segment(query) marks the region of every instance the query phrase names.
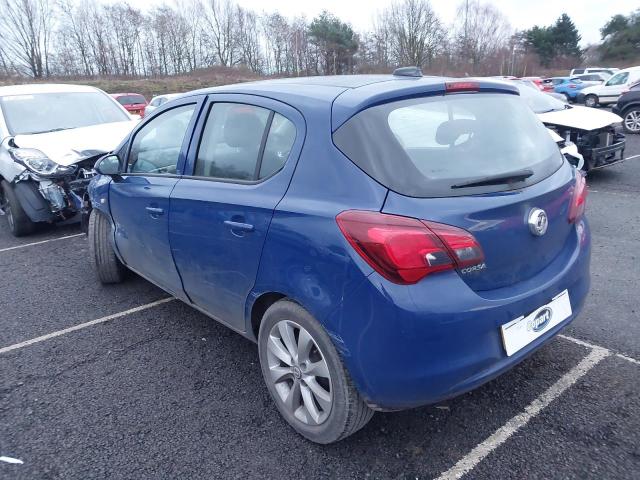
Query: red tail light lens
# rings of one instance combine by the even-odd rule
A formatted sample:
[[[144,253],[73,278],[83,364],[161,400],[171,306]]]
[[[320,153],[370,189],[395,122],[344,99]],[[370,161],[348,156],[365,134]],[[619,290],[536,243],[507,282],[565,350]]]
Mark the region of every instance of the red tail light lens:
[[[456,227],[432,222],[422,221],[412,218],[366,211],[345,211],[338,215],[336,219],[339,227],[347,240],[363,259],[379,273],[394,283],[405,284],[413,284],[431,273],[458,268],[483,262],[484,257],[481,249],[475,238],[470,233]]]
[[[581,217],[584,213],[586,205],[586,200],[588,192],[585,177],[581,172],[576,172],[576,179],[569,211],[568,222],[573,223]]]
[[[575,84],[569,84],[568,87],[574,89],[578,86]]]
[[[480,86],[478,82],[464,81],[458,82],[445,82],[445,92],[448,93],[465,92],[474,91],[478,91]]]

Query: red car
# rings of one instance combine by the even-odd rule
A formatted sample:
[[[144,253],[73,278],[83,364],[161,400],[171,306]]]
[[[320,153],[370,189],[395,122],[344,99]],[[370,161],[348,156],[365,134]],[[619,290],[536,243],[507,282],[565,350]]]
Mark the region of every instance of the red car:
[[[541,91],[545,91],[545,89],[543,83],[543,79],[540,77],[522,77],[522,80],[528,80],[533,82]]]
[[[132,93],[115,93],[110,95],[117,100],[130,114],[140,115],[142,117],[144,116],[146,105],[147,107],[147,102],[144,96],[140,94]]]

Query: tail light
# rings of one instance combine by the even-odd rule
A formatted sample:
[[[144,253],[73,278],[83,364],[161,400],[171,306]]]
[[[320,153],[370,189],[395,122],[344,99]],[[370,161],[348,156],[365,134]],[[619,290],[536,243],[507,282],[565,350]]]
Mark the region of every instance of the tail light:
[[[471,233],[453,226],[411,218],[374,212],[352,210],[340,213],[336,219],[339,227],[350,244],[369,265],[386,278],[395,283],[402,284],[414,284],[429,274],[478,264],[484,262],[484,255],[480,246]]]
[[[575,84],[569,84],[568,87],[574,89],[578,86]]]
[[[586,205],[586,200],[588,192],[585,177],[582,173],[576,171],[576,179],[570,206],[568,222],[573,223],[581,217],[584,213]]]
[[[480,86],[478,82],[468,81],[459,81],[455,82],[445,82],[445,92],[448,93],[466,92],[477,91],[479,90]]]

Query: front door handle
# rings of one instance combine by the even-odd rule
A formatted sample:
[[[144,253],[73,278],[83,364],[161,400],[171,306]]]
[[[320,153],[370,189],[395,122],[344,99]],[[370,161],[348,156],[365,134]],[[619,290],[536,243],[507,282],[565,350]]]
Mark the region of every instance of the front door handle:
[[[250,232],[254,231],[255,228],[254,225],[245,223],[232,221],[231,220],[227,220],[223,222],[226,225],[233,231],[237,231]]]
[[[146,209],[147,213],[148,211],[151,216],[159,216],[164,214],[164,209],[156,207],[147,206]]]

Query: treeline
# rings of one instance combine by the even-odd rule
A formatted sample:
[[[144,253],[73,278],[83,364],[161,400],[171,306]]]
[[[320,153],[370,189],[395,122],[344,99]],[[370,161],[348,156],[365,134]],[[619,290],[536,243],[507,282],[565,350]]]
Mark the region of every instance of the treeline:
[[[432,73],[525,75],[541,64],[541,56],[527,36],[513,31],[504,15],[492,5],[478,0],[461,0],[453,25],[445,25],[428,0],[398,0],[377,14],[373,27],[367,32],[355,32],[351,26],[326,11],[311,20],[304,17],[289,19],[276,12],[258,12],[246,9],[229,0],[179,0],[146,10],[135,8],[124,1],[103,4],[88,0],[0,0],[0,75],[40,78],[55,76],[91,77],[146,77],[187,74],[200,69],[217,65],[229,67],[243,66],[260,75],[296,75],[380,72],[402,65],[418,65]],[[572,49],[559,53],[579,63],[580,51]]]

